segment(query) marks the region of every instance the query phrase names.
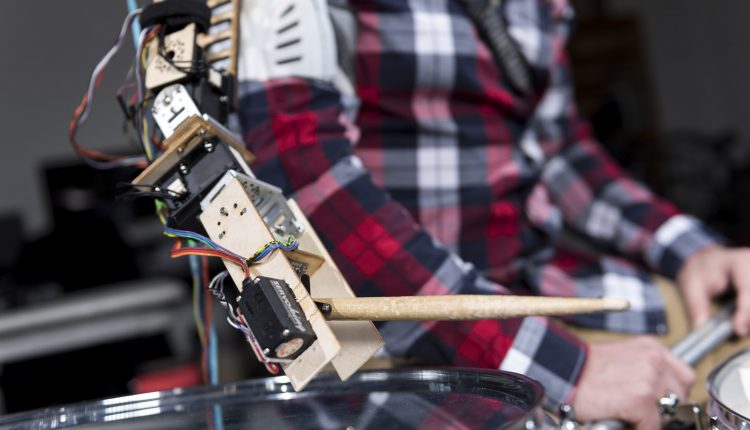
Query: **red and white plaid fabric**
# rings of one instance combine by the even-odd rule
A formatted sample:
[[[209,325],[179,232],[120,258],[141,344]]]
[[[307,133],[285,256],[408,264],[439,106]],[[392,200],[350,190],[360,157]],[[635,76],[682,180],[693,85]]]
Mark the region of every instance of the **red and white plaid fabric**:
[[[645,268],[673,277],[686,257],[714,240],[698,221],[679,212],[625,175],[599,146],[576,111],[569,67],[564,47],[573,14],[564,1],[506,0],[500,8],[511,34],[530,64],[536,85],[533,96],[521,97],[514,93],[458,0],[350,0],[351,13],[357,24],[353,83],[360,107],[354,122],[346,114],[348,97],[329,81],[293,76],[240,83],[239,121],[247,146],[259,158],[252,169],[262,179],[278,185],[299,202],[358,296],[460,294],[532,294],[587,297],[622,297],[632,301],[631,312],[577,316],[569,321],[585,326],[638,333],[666,331],[661,298]],[[569,400],[586,359],[586,345],[544,317],[495,321],[447,322],[390,322],[379,325],[390,355],[419,357],[430,362],[503,369],[525,374],[544,383],[551,405]],[[558,245],[561,232],[567,228],[610,248],[611,254],[588,258]]]

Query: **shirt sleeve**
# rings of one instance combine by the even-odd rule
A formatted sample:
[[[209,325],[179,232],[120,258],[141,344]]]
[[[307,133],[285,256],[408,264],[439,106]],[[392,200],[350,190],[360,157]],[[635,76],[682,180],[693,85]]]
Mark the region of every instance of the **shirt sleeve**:
[[[561,211],[564,222],[574,230],[623,254],[644,261],[651,269],[671,278],[675,277],[683,262],[691,255],[706,246],[717,243],[718,237],[694,217],[682,214],[670,203],[654,195],[644,186],[631,178],[617,165],[592,136],[589,125],[579,117],[575,106],[569,69],[565,52],[561,51],[560,57],[551,72],[550,85],[531,124],[531,136],[545,145],[560,145],[560,150],[546,162],[542,172],[542,179],[553,203]]]
[[[329,82],[303,78],[277,78],[262,82],[241,82],[238,116],[246,145],[258,158],[252,168],[258,177],[280,187],[299,203],[357,296],[436,295],[448,294],[507,294],[509,290],[478,275],[474,268],[441,246],[420,227],[406,210],[375,184],[352,150],[358,131],[344,113],[341,94]],[[453,322],[432,321],[418,322],[388,322],[378,326],[386,341],[386,351],[389,355],[416,357],[431,363],[473,367],[498,368],[523,373],[542,382],[546,386],[549,402],[554,405],[570,399],[586,358],[586,345],[545,318],[518,319]]]

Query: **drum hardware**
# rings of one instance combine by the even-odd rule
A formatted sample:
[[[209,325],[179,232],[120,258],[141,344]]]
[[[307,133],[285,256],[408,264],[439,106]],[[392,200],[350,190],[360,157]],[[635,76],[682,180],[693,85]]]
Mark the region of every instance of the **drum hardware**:
[[[736,307],[736,303],[732,302],[725,305],[711,318],[698,328],[694,330],[672,347],[672,352],[682,361],[691,366],[695,366],[706,354],[728,339],[733,335],[732,318]],[[680,428],[693,426],[698,430],[720,430],[736,428],[746,430],[750,429],[750,418],[734,427],[721,424],[718,412],[711,409],[712,401],[709,401],[708,411],[700,405],[685,403],[680,403],[678,398],[672,393],[668,393],[656,402],[666,428]],[[579,428],[590,430],[622,430],[628,425],[622,421],[612,419],[581,424]],[[709,378],[709,385],[713,376],[732,360],[732,357],[716,369]],[[563,415],[562,409],[560,415],[561,428],[572,429],[576,427],[562,427],[564,416],[570,416],[572,410]],[[712,397],[714,407],[720,402]],[[737,414],[731,410],[724,413]]]
[[[674,393],[670,392],[661,397],[658,402],[658,408],[660,415],[665,416],[674,416],[677,406],[679,402],[679,397]]]
[[[707,386],[709,397],[706,408],[706,413],[709,417],[709,425],[711,429],[740,429],[745,430],[750,428],[750,350],[745,350],[733,355],[717,366],[709,375],[707,381]]]
[[[559,426],[560,430],[577,430],[581,428],[576,419],[574,409],[571,405],[567,404],[562,404],[559,409],[559,414],[560,424]]]

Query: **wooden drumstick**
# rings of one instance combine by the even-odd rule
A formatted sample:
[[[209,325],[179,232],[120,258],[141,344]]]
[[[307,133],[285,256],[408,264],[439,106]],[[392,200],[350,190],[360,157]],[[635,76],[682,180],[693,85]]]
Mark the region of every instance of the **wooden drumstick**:
[[[398,320],[471,320],[539,316],[563,315],[587,313],[624,311],[630,307],[629,302],[625,299],[603,298],[605,299],[485,295],[447,295],[443,296],[366,297],[350,298],[315,298],[327,320],[362,320],[375,321]]]

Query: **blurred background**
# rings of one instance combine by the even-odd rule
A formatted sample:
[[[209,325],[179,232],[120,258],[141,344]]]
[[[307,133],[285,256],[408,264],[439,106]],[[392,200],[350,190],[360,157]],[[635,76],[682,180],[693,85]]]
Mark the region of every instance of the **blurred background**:
[[[5,135],[0,150],[0,372],[0,414],[63,403],[154,390],[170,384],[185,385],[199,383],[199,346],[193,322],[187,262],[168,259],[169,241],[163,237],[151,203],[116,200],[117,184],[136,176],[127,169],[99,173],[82,166],[67,143],[67,126],[95,64],[111,45],[126,13],[124,1],[69,0],[64,2],[28,0],[0,3],[0,101],[0,120]],[[739,244],[750,244],[750,201],[741,197],[750,195],[750,58],[748,54],[750,3],[739,0],[716,2],[697,0],[574,0],[578,21],[569,48],[575,75],[580,109],[592,120],[597,136],[617,159],[639,179]],[[101,150],[123,150],[126,146],[122,135],[123,116],[113,96],[132,59],[132,43],[114,59],[98,92],[92,117],[79,135],[80,141]],[[233,365],[221,367],[223,380],[237,379],[257,372],[251,352],[234,333],[221,334],[221,358]]]

